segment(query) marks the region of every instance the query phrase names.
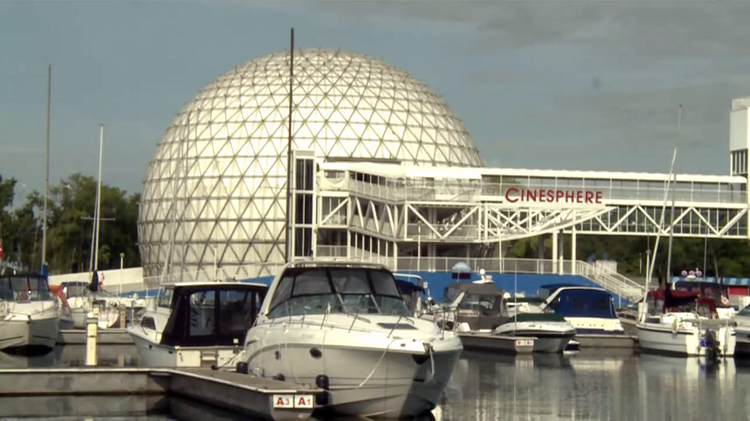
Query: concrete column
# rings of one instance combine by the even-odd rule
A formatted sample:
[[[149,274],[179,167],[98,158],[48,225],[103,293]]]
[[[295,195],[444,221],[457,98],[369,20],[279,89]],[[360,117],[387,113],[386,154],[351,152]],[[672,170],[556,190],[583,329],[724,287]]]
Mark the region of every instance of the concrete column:
[[[555,272],[557,267],[558,253],[558,232],[553,230],[552,237],[552,270],[553,274]]]
[[[563,273],[564,275],[564,233],[562,229],[558,238],[559,240],[559,266],[558,274],[562,275]]]
[[[571,274],[576,274],[576,266],[577,258],[576,260],[577,252],[577,240],[576,229],[575,224],[572,228],[571,237]]]
[[[503,242],[499,241],[497,245],[497,249],[496,252],[498,259],[498,272],[500,273],[504,273],[504,259],[503,246]]]

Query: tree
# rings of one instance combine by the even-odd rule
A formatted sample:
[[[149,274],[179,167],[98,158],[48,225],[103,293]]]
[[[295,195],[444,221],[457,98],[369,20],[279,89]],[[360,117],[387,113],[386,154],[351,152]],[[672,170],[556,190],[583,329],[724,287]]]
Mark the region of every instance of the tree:
[[[80,174],[74,174],[50,189],[48,208],[47,264],[50,274],[86,271],[91,267],[93,227],[97,183],[94,178]],[[7,261],[12,261],[22,269],[37,271],[41,266],[41,247],[44,197],[37,192],[31,193],[24,204],[11,212],[5,210],[13,205],[12,194],[15,179],[0,183],[0,203],[2,207],[0,233],[3,237]],[[119,188],[103,185],[101,195],[101,218],[114,218],[114,221],[102,221],[100,225],[99,257],[98,268],[103,269],[119,268],[119,254],[125,253],[124,263],[126,267],[139,266],[140,260],[137,245],[137,215],[140,196],[136,194],[129,195]]]

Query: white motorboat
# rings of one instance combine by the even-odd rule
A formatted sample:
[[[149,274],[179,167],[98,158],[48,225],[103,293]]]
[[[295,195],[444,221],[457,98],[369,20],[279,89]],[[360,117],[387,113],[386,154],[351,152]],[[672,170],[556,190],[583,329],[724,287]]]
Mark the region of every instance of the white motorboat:
[[[51,350],[56,345],[59,329],[59,304],[56,297],[50,291],[46,278],[38,275],[21,275],[15,274],[0,276],[0,349],[5,350],[17,348],[41,348],[45,350]]]
[[[639,320],[637,326],[638,337],[641,348],[646,351],[684,356],[704,356],[709,358],[730,357],[734,355],[736,339],[732,320],[719,318],[714,304],[714,300],[700,297],[698,293],[683,291],[674,291],[669,288],[648,292],[645,303],[639,303]]]
[[[581,337],[587,335],[624,335],[625,331],[618,317],[613,304],[611,294],[603,288],[566,284],[553,284],[540,287],[540,298],[545,298],[545,303],[540,307],[544,310],[553,311],[562,316],[573,325],[577,332],[577,336]]]
[[[288,263],[274,279],[255,325],[247,334],[244,352],[249,372],[258,376],[315,385],[327,391],[327,410],[342,415],[395,418],[419,415],[434,409],[454,370],[463,348],[459,337],[455,333],[443,331],[433,322],[412,317],[397,289],[393,274],[383,265],[358,262],[309,260]]]
[[[137,297],[119,297],[103,289],[98,284],[98,277],[94,275],[92,282],[88,283],[78,281],[62,283],[63,292],[67,298],[69,308],[68,315],[74,329],[85,329],[87,315],[95,307],[99,307],[98,328],[103,329],[115,328],[126,324],[127,320],[133,319],[133,315],[143,310],[146,305],[146,301]],[[124,314],[126,320],[121,320]]]
[[[416,317],[418,317],[425,312],[432,300],[430,296],[427,282],[423,281],[419,275],[394,273],[397,287],[405,304],[411,313]]]
[[[160,292],[152,307],[146,309],[139,322],[133,323],[126,328],[138,349],[140,357],[140,365],[150,367],[188,367],[213,366],[222,367],[230,364],[242,350],[244,337],[254,322],[268,287],[264,284],[216,281],[179,283],[164,286]]]
[[[494,330],[495,334],[500,335],[530,337],[535,337],[534,347],[533,352],[554,353],[562,353],[576,334],[576,328],[562,316],[552,312],[544,313],[518,313],[506,320]]]

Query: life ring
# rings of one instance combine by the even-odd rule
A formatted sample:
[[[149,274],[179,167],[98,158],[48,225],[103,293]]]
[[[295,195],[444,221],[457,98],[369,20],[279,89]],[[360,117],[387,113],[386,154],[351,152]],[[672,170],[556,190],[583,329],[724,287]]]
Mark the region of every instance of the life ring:
[[[676,318],[675,318],[672,324],[672,333],[676,335],[679,330],[679,320]]]

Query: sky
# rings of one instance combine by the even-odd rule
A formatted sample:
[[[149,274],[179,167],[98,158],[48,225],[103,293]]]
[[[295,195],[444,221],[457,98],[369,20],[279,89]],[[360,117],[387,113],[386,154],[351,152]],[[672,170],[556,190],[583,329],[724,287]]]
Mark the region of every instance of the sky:
[[[750,2],[673,0],[651,1],[502,0],[484,1],[413,0],[409,1],[204,1],[0,1],[0,176],[19,179],[18,195],[44,189],[44,155],[47,65],[52,63],[51,180],[53,184],[75,172],[97,174],[99,123],[105,124],[103,183],[138,192],[156,145],[178,110],[200,89],[230,69],[258,57],[288,48],[289,28],[294,27],[297,47],[342,48],[378,58],[409,72],[442,96],[466,127],[488,165],[515,168],[668,172],[673,149],[679,141],[678,173],[728,174],[729,115],[732,98],[750,96]],[[681,129],[677,129],[679,104],[684,107]]]

